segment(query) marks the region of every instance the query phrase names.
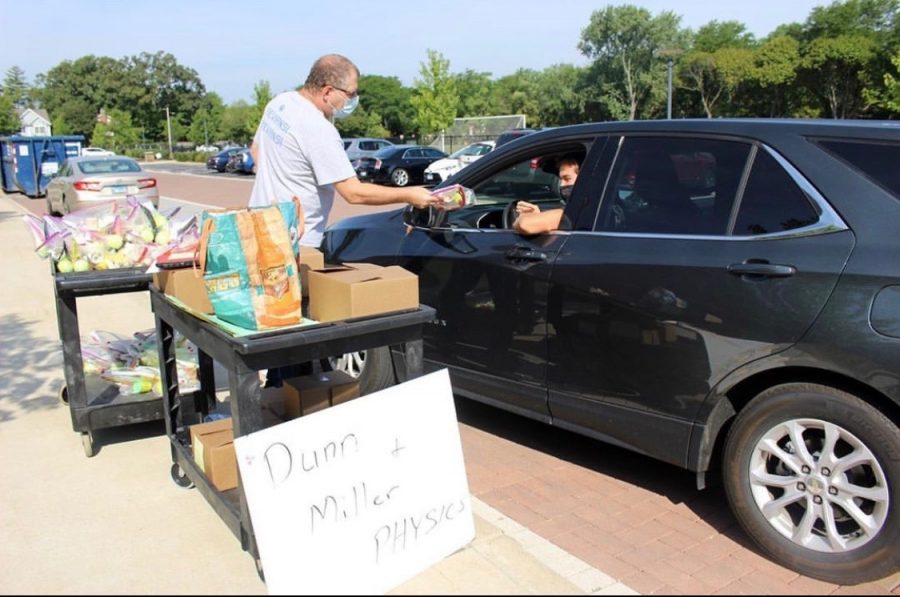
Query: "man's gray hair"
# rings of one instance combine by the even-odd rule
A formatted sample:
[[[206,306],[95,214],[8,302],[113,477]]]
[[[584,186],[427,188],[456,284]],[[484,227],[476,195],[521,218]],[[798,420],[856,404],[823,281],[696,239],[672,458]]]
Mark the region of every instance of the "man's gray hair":
[[[314,63],[305,82],[303,87],[311,91],[318,91],[326,85],[338,86],[345,89],[350,83],[352,72],[359,78],[359,70],[351,61],[342,55],[334,54],[329,54],[321,57]]]

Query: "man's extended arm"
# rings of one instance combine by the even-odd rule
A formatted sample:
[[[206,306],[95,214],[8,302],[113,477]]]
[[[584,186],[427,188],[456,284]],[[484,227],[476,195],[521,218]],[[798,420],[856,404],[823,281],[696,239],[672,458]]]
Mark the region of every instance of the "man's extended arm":
[[[428,190],[422,187],[394,188],[382,187],[374,184],[362,183],[355,177],[334,183],[334,187],[347,202],[352,204],[383,205],[398,203],[406,203],[418,208],[424,208],[437,202],[436,198],[432,196]]]

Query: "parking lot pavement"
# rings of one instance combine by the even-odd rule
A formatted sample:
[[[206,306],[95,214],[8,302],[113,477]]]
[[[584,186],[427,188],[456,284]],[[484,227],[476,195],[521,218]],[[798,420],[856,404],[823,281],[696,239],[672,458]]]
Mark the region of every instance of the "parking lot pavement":
[[[731,515],[722,488],[697,491],[693,474],[652,459],[483,405],[457,398],[457,409],[471,494],[576,557],[642,594],[900,594],[900,574],[862,585],[843,587],[804,577],[769,560],[756,549]]]

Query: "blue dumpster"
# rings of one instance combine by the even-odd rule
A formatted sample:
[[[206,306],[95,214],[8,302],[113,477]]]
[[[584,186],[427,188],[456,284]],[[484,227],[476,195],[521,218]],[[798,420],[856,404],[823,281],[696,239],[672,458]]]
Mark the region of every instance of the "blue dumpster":
[[[79,156],[85,138],[81,135],[49,136],[28,136],[14,135],[7,137],[0,137],[0,157],[2,161],[0,176],[4,192],[21,192],[30,197],[40,197],[44,195],[50,179],[66,158]]]

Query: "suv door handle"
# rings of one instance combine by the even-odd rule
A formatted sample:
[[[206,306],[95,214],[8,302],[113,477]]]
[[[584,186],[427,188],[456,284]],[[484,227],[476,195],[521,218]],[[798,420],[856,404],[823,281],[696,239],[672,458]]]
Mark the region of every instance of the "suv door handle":
[[[534,250],[527,247],[518,246],[508,251],[505,255],[507,259],[515,261],[532,261],[530,262],[546,261],[548,258],[546,253]]]
[[[771,264],[767,261],[763,260],[747,260],[742,263],[732,264],[728,266],[728,272],[734,275],[745,276],[768,277],[790,277],[796,273],[796,268],[788,265]]]

